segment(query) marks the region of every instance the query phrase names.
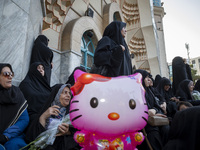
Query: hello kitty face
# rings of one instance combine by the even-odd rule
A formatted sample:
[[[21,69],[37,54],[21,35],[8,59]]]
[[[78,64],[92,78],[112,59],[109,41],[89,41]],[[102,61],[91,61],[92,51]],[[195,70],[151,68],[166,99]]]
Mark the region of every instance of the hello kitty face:
[[[70,89],[73,91],[74,95],[70,105],[70,116],[72,123],[74,127],[80,130],[85,130],[90,132],[102,134],[107,135],[117,135],[129,132],[133,132],[142,129],[146,125],[146,121],[148,117],[146,101],[144,95],[144,90],[142,86],[141,81],[142,76],[138,73],[130,76],[117,77],[111,78],[93,74],[83,73],[78,79],[75,85]]]

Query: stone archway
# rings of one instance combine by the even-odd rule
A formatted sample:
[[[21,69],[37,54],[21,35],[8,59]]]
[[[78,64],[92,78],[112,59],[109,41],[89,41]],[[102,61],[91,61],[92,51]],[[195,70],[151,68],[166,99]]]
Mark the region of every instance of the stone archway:
[[[102,36],[99,30],[99,29],[93,19],[93,18],[86,16],[79,18],[71,21],[66,25],[64,30],[63,30],[61,42],[61,54],[60,73],[61,78],[60,81],[61,83],[65,83],[67,80],[68,75],[72,72],[75,67],[80,66],[81,58],[82,57],[81,50],[81,43],[82,37],[85,31],[92,30],[98,41],[100,40]]]
[[[99,29],[92,18],[87,16],[85,16],[78,19],[75,19],[69,22],[66,26],[62,34],[61,47],[61,51],[67,51],[72,50],[80,54],[81,54],[80,50],[81,46],[81,39],[83,35],[84,32],[88,30],[92,30],[96,37],[98,41],[100,40],[102,36]]]
[[[124,21],[123,15],[119,6],[120,5],[114,2],[112,3],[111,3],[107,5],[104,6],[103,13],[103,29],[105,29],[105,28],[109,23],[113,21],[113,17],[114,13],[118,12],[120,18],[123,23]]]

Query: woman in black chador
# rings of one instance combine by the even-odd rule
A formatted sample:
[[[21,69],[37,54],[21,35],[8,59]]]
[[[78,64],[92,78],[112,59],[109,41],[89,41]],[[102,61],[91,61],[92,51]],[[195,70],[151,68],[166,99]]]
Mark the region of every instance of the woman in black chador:
[[[51,74],[52,64],[53,56],[53,52],[49,49],[48,45],[48,41],[49,41],[47,37],[44,35],[39,35],[35,41],[34,40],[34,44],[32,50],[30,65],[35,62],[42,62],[44,64],[46,76],[47,76],[47,80],[50,84]]]
[[[42,63],[38,62],[36,62],[31,65],[27,74],[23,81],[20,83],[19,87],[24,95],[28,103],[28,111],[30,119],[30,123],[33,119],[39,112],[48,99],[51,93],[51,88],[47,80],[46,74],[44,70],[45,70]]]
[[[164,77],[160,80],[160,81],[157,87],[156,88],[157,90],[166,101],[167,107],[167,116],[169,117],[173,117],[176,112],[177,112],[177,108],[176,103],[177,101],[178,103],[179,99],[177,99],[174,95],[172,91],[171,84],[170,80],[168,78]]]
[[[183,79],[188,79],[186,68],[186,66],[182,57],[179,56],[175,57],[172,61],[172,65],[173,77],[173,81],[172,86],[173,94],[175,95],[179,85],[181,81],[185,80]]]
[[[194,88],[193,83],[193,81],[188,79],[184,79],[186,80],[181,81],[181,83],[180,83],[176,93],[176,96],[179,97],[180,101],[187,101],[191,103],[191,104],[195,106],[200,105],[200,100],[194,100],[193,96],[192,98],[193,86]]]
[[[98,43],[97,47],[95,51],[94,58],[94,64],[97,66],[102,66],[106,65],[108,67],[108,71],[106,75],[104,76],[114,77],[122,75],[128,75],[132,74],[132,67],[130,55],[128,47],[125,41],[126,31],[125,26],[126,28],[126,23],[118,21],[113,21],[106,27],[104,32],[103,37]]]
[[[163,150],[199,150],[200,148],[200,127],[199,129],[200,123],[200,118],[199,120],[200,112],[200,107],[198,106],[193,106],[195,107],[188,108],[184,110],[177,112],[172,122],[169,134],[169,140],[167,144],[165,146]]]
[[[142,76],[142,84],[145,90],[145,97],[148,108],[148,115],[151,116],[157,116],[166,117],[164,114],[164,109],[161,107],[164,102],[163,99],[159,99],[157,93],[153,93],[156,91],[154,90],[153,92],[150,86],[151,82],[151,78],[150,80],[151,75],[147,71],[140,69],[138,69],[133,72],[135,73],[140,73]],[[162,126],[152,126],[148,123],[145,127],[146,133],[147,133],[147,137],[149,141],[151,146],[152,146],[153,150],[161,150],[167,141],[168,137],[169,126],[168,125]],[[136,147],[140,150],[149,150],[149,149],[146,142],[143,142],[140,146]]]

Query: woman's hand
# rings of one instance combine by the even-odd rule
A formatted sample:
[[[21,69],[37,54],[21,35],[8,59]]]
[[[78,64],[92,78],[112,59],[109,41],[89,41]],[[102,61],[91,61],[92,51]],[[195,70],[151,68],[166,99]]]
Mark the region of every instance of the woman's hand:
[[[179,99],[175,97],[172,97],[170,100],[172,101],[179,102]]]
[[[69,124],[63,123],[62,124],[58,126],[58,128],[59,132],[55,135],[57,136],[70,135],[71,133],[69,130]]]
[[[164,114],[167,114],[166,107],[166,102],[163,102],[160,106],[164,112]]]
[[[46,119],[52,115],[57,116],[58,116],[59,112],[60,113],[59,109],[60,107],[56,105],[50,107],[40,116],[39,121],[43,127],[45,127],[46,121]]]
[[[125,51],[125,47],[122,45],[120,45],[123,51]]]
[[[148,114],[150,117],[155,115],[156,114],[156,110],[154,109],[149,109],[148,112]]]

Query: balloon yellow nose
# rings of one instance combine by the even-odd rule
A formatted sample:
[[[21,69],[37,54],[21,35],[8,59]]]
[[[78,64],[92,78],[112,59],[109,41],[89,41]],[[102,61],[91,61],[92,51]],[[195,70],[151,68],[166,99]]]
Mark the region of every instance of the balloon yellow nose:
[[[120,116],[119,115],[118,113],[113,112],[109,114],[108,117],[110,120],[118,120]]]

